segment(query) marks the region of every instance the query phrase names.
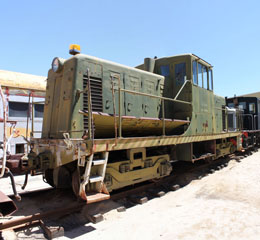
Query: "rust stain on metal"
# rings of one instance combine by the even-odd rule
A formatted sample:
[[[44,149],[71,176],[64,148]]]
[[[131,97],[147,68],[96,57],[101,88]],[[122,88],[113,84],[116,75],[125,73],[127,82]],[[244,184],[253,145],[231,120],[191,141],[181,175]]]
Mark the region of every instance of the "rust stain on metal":
[[[2,216],[7,216],[12,214],[17,211],[17,207],[13,201],[7,196],[2,192],[0,190],[0,214],[4,215]]]

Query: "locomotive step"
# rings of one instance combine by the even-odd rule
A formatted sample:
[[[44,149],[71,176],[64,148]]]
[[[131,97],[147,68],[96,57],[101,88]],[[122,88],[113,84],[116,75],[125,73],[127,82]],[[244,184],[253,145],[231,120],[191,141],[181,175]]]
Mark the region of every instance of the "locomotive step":
[[[110,198],[110,195],[108,194],[102,193],[98,193],[94,192],[96,193],[91,192],[93,193],[88,193],[87,196],[87,202],[88,204],[101,201],[106,200]]]
[[[98,160],[94,160],[92,161],[92,165],[100,165],[105,164],[106,160],[107,159],[96,159]]]
[[[91,176],[89,179],[89,181],[90,183],[99,182],[103,180],[102,176]]]

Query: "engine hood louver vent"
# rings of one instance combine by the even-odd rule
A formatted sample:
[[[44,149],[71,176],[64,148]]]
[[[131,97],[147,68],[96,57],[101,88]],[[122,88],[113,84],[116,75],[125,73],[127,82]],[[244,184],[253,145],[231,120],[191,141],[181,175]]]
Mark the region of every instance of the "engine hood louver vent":
[[[92,107],[92,111],[98,112],[102,112],[103,111],[103,107],[102,88],[102,79],[100,78],[90,77],[90,83],[91,95]],[[84,111],[88,111],[88,92],[85,92],[83,95],[83,107]],[[83,89],[85,89],[87,85],[88,81],[88,77],[87,75],[83,75]],[[86,116],[84,116],[84,129],[88,129],[88,117]]]

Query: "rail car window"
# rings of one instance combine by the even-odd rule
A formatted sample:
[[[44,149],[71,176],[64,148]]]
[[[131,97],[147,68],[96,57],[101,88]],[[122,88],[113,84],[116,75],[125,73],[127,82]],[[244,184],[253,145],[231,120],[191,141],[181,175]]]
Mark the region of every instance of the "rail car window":
[[[28,109],[28,103],[18,102],[9,102],[9,117],[27,117],[29,107]]]
[[[193,61],[193,66],[192,64],[193,68],[193,83],[197,85],[198,85],[198,81],[197,66],[197,62],[195,61]]]
[[[238,106],[240,110],[245,110],[246,108],[246,102],[239,102],[239,106]]]
[[[202,66],[199,62],[198,64],[198,85],[201,87],[203,87],[203,83],[202,70]]]
[[[163,65],[160,67],[161,75],[162,75],[166,77],[170,75],[170,70],[169,65]]]
[[[35,117],[38,118],[43,118],[44,105],[42,104],[35,104],[34,107],[35,113]]]
[[[254,114],[255,112],[255,103],[250,103],[249,106],[249,112],[250,114]]]
[[[25,149],[24,144],[16,144],[15,147],[15,153],[17,154],[26,152],[25,151]]]
[[[228,107],[233,108],[234,107],[234,103],[228,103]]]
[[[179,63],[181,64],[176,64],[175,67],[175,78],[177,85],[182,85],[184,82],[186,78],[186,64],[184,63]]]
[[[212,69],[209,69],[209,83],[208,90],[214,91],[213,90],[213,74]]]

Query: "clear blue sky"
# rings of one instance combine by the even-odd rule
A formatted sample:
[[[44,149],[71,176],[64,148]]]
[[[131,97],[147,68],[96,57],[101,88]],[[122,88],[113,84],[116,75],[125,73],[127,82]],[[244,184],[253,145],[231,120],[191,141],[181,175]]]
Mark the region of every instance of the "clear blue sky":
[[[160,57],[186,53],[194,53],[214,65],[214,85],[216,94],[224,96],[231,96],[260,91],[259,83],[260,79],[260,0],[235,1],[221,0],[160,0],[103,1],[55,0],[37,1],[33,0],[0,1],[0,44],[1,50],[0,69],[46,76],[52,60],[56,56],[69,58],[68,50],[70,43],[80,44],[83,53],[110,60],[131,66],[135,66],[143,62],[143,58],[156,56]]]

